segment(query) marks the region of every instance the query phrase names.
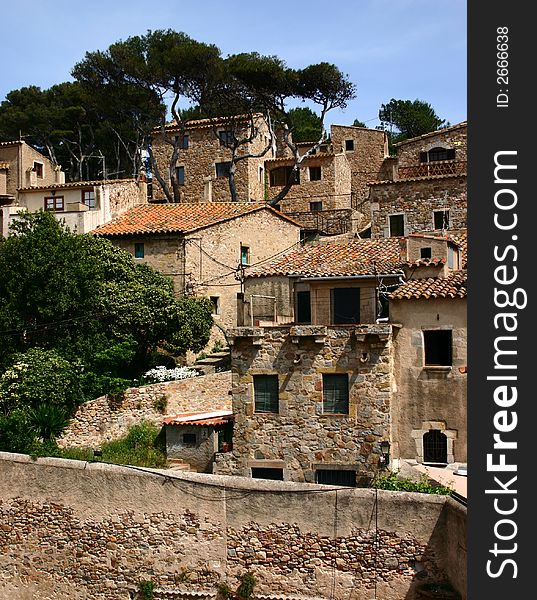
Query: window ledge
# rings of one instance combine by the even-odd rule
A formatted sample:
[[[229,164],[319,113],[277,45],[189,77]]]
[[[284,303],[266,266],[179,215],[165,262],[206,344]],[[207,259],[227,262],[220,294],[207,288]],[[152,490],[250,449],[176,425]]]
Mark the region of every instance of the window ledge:
[[[423,369],[427,371],[435,372],[440,373],[447,373],[451,372],[453,367],[452,366],[442,365],[424,365]]]

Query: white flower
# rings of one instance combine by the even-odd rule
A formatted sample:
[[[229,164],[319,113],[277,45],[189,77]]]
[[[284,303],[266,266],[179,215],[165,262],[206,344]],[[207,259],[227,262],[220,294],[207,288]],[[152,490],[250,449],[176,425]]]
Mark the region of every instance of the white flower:
[[[149,370],[143,375],[144,379],[152,380],[156,382],[161,382],[195,377],[199,375],[198,371],[189,367],[178,367],[169,369],[164,366],[158,366]]]

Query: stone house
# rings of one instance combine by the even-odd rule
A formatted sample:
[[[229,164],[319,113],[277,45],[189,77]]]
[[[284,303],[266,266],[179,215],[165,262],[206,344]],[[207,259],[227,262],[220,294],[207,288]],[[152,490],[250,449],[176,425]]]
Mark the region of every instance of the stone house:
[[[177,295],[190,294],[209,297],[213,303],[213,316],[216,323],[224,329],[237,326],[237,303],[242,299],[244,274],[255,265],[299,244],[300,226],[288,217],[265,204],[251,203],[214,202],[205,203],[149,204],[132,208],[121,216],[94,230],[93,234],[107,237],[116,245],[130,252],[137,261],[148,264],[172,278]]]
[[[52,212],[57,219],[63,221],[71,230],[81,234],[86,233],[120,215],[127,210],[135,206],[147,204],[147,185],[145,181],[133,179],[98,181],[86,181],[67,183],[55,183],[17,188],[17,201],[8,207],[4,207],[2,217],[2,231],[7,232],[10,224],[17,216],[20,211],[26,210],[30,212],[45,210]]]
[[[278,144],[274,143],[266,153],[262,152],[272,143],[268,127],[262,115],[254,115],[252,122],[248,117],[194,120],[187,122],[185,134],[181,142],[176,166],[178,178],[181,188],[181,201],[189,203],[210,202],[225,202],[230,200],[228,177],[231,150],[225,145],[225,141],[234,135],[238,138],[252,138],[249,142],[241,145],[238,155],[253,155],[236,163],[235,180],[239,202],[259,201],[265,200],[265,159],[278,156]],[[160,173],[170,186],[169,166],[172,154],[172,145],[168,142],[181,133],[175,124],[168,124],[163,135],[156,132],[153,138],[153,151]],[[164,199],[164,193],[156,178],[153,178],[153,199],[157,201]]]
[[[386,159],[378,179],[369,183],[370,191],[369,201],[371,214],[371,237],[376,238],[381,237],[402,236],[421,231],[430,230],[443,231],[451,229],[464,229],[467,225],[467,123],[463,122],[458,124],[414,138],[396,144],[397,156]]]
[[[199,472],[211,473],[215,453],[231,449],[233,418],[231,409],[221,411],[183,413],[165,418],[163,422],[166,444],[166,454],[169,461],[176,464],[188,466],[192,470]]]
[[[418,235],[403,239],[356,240],[339,244],[328,242],[293,251],[253,271],[245,280],[245,297],[274,297],[276,319],[252,319],[249,325],[227,332],[232,344],[233,452],[216,454],[215,473],[352,486],[368,484],[381,467],[381,447],[389,442],[392,463],[406,457],[421,462],[430,460],[430,454],[417,451],[416,439],[426,425],[453,439],[455,428],[461,441],[456,447],[448,444],[444,463],[466,460],[464,416],[466,401],[463,380],[448,388],[457,375],[450,373],[465,362],[465,315],[461,305],[450,302],[452,291],[462,277],[459,247],[446,237]],[[427,349],[436,334],[446,343],[452,341],[452,366],[427,364],[416,353],[416,331],[425,332]],[[418,274],[426,286],[416,300],[432,295],[425,308],[400,299],[397,292],[415,287]],[[432,379],[423,402],[420,395],[424,371]],[[432,441],[425,437],[425,449],[432,447]],[[440,405],[449,395],[449,408]],[[388,315],[384,299],[391,298]],[[446,298],[434,299],[441,289]]]

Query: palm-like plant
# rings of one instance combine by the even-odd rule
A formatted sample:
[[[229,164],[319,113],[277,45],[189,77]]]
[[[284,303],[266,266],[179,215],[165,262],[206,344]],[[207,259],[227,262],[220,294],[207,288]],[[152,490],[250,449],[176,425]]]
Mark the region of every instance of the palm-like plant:
[[[31,430],[36,436],[41,438],[45,441],[50,440],[58,436],[69,424],[69,416],[65,410],[57,406],[53,405],[42,404],[29,411],[29,426]]]

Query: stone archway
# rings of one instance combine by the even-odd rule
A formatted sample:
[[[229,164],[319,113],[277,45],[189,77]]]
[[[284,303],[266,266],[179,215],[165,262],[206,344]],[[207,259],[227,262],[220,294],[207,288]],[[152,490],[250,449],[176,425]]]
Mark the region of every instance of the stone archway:
[[[445,456],[447,464],[455,462],[454,457],[454,442],[457,437],[457,430],[447,429],[445,421],[425,421],[421,423],[421,429],[412,430],[412,437],[415,441],[416,447],[416,461],[419,463],[429,462],[426,459],[431,457],[425,455],[424,440],[428,439],[437,444],[444,439],[439,437],[438,433],[442,434],[445,438]],[[432,434],[434,437],[424,438],[432,432],[439,432]],[[442,449],[437,445],[437,451]]]

